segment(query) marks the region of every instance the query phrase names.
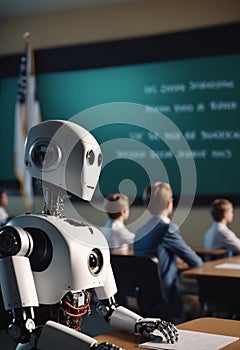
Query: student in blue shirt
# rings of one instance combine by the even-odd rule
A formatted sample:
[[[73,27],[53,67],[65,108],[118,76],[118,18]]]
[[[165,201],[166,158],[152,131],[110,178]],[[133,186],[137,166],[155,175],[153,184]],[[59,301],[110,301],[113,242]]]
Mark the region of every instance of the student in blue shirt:
[[[155,182],[147,186],[143,194],[143,202],[145,206],[152,215],[148,222],[138,229],[136,233],[133,247],[135,255],[152,255],[157,257],[159,261],[159,265],[163,286],[163,290],[166,303],[175,309],[176,313],[178,308],[180,314],[182,311],[182,304],[180,294],[183,292],[184,286],[181,286],[181,292],[179,288],[179,273],[177,263],[177,258],[180,258],[187,263],[189,267],[195,267],[200,266],[203,264],[202,260],[191,248],[184,240],[179,229],[175,224],[171,222],[169,217],[173,210],[173,195],[171,187],[168,183],[162,182]]]
[[[231,230],[228,226],[233,220],[234,214],[234,210],[232,202],[224,198],[216,199],[212,202],[211,207],[211,213],[213,220],[214,220],[212,224],[204,234],[204,247],[207,249],[211,249],[226,248],[230,257],[234,254],[240,254],[240,239],[235,232]]]

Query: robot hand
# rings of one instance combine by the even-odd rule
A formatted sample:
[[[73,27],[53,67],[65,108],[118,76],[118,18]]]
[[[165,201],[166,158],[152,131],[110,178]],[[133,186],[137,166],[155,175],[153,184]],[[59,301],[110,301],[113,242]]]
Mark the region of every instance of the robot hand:
[[[165,341],[168,343],[173,343],[178,340],[179,333],[175,325],[170,322],[165,321],[160,319],[150,318],[144,318],[146,319],[141,319],[135,323],[135,329],[136,333],[138,333],[142,335],[146,338],[151,341],[158,341],[160,342]]]
[[[105,342],[103,342],[105,343],[95,344],[89,349],[92,350],[125,350],[121,348],[120,348],[117,346],[116,345]]]

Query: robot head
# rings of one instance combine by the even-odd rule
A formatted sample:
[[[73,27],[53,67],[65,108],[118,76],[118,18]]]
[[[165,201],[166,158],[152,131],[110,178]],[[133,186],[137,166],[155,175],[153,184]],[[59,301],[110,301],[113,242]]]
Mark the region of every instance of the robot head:
[[[43,183],[49,183],[69,192],[85,200],[90,201],[96,187],[99,178],[102,162],[102,155],[100,147],[95,138],[84,128],[72,122],[61,120],[49,120],[36,125],[30,129],[25,146],[24,160],[26,168],[32,177],[42,180]]]

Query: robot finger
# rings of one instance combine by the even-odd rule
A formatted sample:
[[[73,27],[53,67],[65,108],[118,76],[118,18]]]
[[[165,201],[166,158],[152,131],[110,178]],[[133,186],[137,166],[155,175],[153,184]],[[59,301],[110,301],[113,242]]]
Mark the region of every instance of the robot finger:
[[[178,340],[178,332],[174,325],[169,322],[163,321],[161,321],[157,323],[157,327],[152,333],[152,338],[155,338],[156,341],[162,341],[163,339],[167,342],[169,343],[173,343]]]
[[[165,321],[161,321],[160,325],[161,325],[162,328],[161,329],[163,333],[167,339],[168,342],[175,343],[173,342],[178,341],[178,338],[179,334],[177,329],[173,323]]]

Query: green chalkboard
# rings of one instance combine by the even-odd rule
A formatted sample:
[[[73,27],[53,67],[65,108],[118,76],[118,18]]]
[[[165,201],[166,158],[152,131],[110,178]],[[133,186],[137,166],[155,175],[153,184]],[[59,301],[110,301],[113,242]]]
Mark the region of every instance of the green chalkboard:
[[[119,184],[129,183],[129,192],[133,191],[137,197],[141,197],[143,189],[149,180],[168,179],[172,185],[176,194],[181,194],[183,180],[189,184],[189,192],[193,191],[192,176],[196,176],[196,194],[200,196],[214,195],[240,195],[240,55],[215,56],[110,67],[40,74],[36,77],[43,119],[70,119],[83,121],[84,126],[92,132],[104,149],[104,164],[99,187],[103,195],[119,190]],[[4,162],[0,172],[0,180],[15,180],[13,169],[13,131],[14,107],[17,83],[17,77],[0,79],[0,112],[1,118],[0,145]],[[118,113],[119,106],[125,116]],[[194,164],[196,171],[194,175],[194,169],[188,170]],[[188,195],[188,185],[184,190]],[[157,162],[161,163],[159,169]]]

